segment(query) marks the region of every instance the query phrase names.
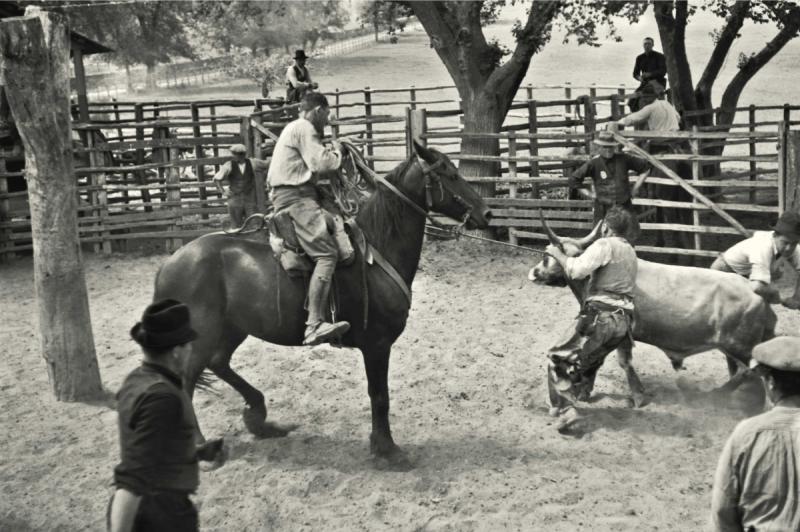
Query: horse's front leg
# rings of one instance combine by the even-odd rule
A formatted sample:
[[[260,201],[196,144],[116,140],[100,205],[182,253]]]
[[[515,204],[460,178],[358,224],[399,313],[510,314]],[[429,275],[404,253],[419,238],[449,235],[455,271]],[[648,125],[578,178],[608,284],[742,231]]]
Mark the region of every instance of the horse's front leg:
[[[376,457],[378,466],[398,470],[407,470],[412,467],[405,453],[397,446],[392,438],[388,415],[390,404],[388,386],[388,372],[391,346],[369,346],[361,349],[363,354],[368,384],[368,391],[371,403],[372,430],[370,436],[370,451]]]

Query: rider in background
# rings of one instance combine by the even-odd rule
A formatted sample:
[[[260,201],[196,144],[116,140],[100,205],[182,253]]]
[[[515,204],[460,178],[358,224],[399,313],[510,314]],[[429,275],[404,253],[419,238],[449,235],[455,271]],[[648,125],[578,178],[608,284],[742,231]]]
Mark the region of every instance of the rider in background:
[[[314,345],[328,341],[345,333],[350,328],[347,322],[330,323],[325,321],[331,282],[338,260],[339,252],[335,238],[328,224],[328,218],[320,203],[320,197],[316,185],[316,173],[340,169],[343,155],[341,145],[333,140],[333,148],[326,148],[321,141],[330,110],[326,97],[319,93],[307,92],[300,105],[301,117],[285,126],[276,144],[268,174],[270,197],[276,213],[285,209],[289,212],[300,244],[308,256],[315,264],[308,291],[308,317],[304,338],[304,345]]]
[[[300,102],[306,93],[317,88],[318,84],[312,81],[308,70],[305,65],[307,57],[303,49],[295,51],[294,60],[294,64],[288,67],[286,74],[287,90],[286,103],[291,104]]]
[[[640,106],[639,110],[624,117],[616,122],[609,125],[612,130],[618,126],[646,126],[647,131],[662,132],[671,132],[680,131],[680,122],[681,118],[678,112],[670,103],[663,99],[659,99],[659,95],[656,88],[652,84],[648,84],[640,90],[639,102]],[[669,153],[674,152],[681,147],[682,141],[671,139],[652,139],[647,144],[646,149],[650,154]],[[642,127],[636,127],[636,129],[645,129]]]
[[[654,40],[650,37],[646,37],[643,42],[644,53],[637,56],[633,72],[633,77],[641,83],[637,91],[641,91],[649,82],[653,80],[659,83],[662,88],[666,88],[667,84],[666,79],[667,70],[665,56],[662,54],[653,50]]]

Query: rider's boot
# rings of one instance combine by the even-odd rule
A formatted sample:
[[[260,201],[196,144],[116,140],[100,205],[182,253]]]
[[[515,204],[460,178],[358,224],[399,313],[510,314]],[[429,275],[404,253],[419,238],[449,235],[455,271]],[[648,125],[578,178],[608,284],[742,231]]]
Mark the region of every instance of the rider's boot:
[[[336,260],[322,258],[317,260],[314,271],[311,277],[308,296],[308,306],[309,314],[306,326],[303,345],[315,345],[329,341],[340,336],[349,330],[350,324],[344,321],[333,323],[325,322],[325,311],[328,301],[332,275],[336,265]]]

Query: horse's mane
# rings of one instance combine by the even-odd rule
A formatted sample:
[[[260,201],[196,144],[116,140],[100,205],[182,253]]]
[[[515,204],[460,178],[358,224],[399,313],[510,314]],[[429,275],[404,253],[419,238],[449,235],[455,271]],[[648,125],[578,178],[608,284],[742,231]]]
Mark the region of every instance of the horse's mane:
[[[377,184],[375,191],[361,207],[357,219],[358,226],[366,232],[372,242],[377,245],[389,241],[399,232],[407,213],[411,208],[384,186]],[[413,157],[410,157],[391,170],[384,178],[395,186],[401,176],[407,172],[413,161]]]

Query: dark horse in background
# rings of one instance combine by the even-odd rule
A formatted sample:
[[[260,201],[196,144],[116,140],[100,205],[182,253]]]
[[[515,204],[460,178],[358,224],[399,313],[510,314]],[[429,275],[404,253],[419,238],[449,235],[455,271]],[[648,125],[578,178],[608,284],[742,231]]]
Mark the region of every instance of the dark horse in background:
[[[287,276],[276,259],[268,243],[222,233],[215,233],[201,237],[181,248],[163,264],[156,278],[155,299],[174,298],[190,306],[193,326],[200,336],[193,342],[193,353],[184,372],[184,387],[191,396],[202,371],[207,368],[238,391],[247,403],[243,416],[247,428],[258,437],[285,436],[286,429],[266,421],[267,411],[263,394],[233,370],[229,363],[235,350],[250,335],[271,343],[286,346],[301,346],[307,313],[304,309],[305,279]],[[467,228],[487,228],[490,213],[481,198],[460,175],[446,155],[414,143],[414,154],[385,177],[397,191],[381,183],[362,206],[356,220],[367,240],[397,271],[409,289],[417,271],[423,242],[426,218],[423,213],[429,210],[466,222]],[[370,449],[373,454],[388,461],[389,467],[406,468],[411,465],[392,438],[389,422],[388,370],[391,348],[406,326],[410,303],[397,281],[376,265],[366,265],[360,252],[353,265],[337,269],[335,283],[338,294],[338,311],[336,319],[348,321],[352,327],[342,339],[343,346],[361,349],[366,370],[372,417]],[[364,327],[364,283],[367,287],[367,323]]]

